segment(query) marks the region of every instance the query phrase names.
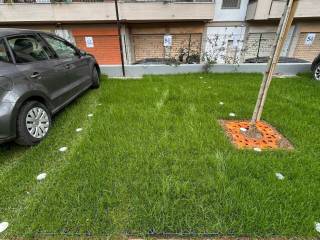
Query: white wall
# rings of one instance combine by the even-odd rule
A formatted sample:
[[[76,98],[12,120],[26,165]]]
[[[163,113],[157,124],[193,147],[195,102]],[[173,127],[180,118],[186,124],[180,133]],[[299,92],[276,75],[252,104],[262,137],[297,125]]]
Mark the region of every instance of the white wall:
[[[208,26],[207,29],[205,53],[204,54],[208,57],[207,60],[217,61],[217,63],[230,63],[230,56],[234,56],[237,61],[241,58],[241,51],[243,47],[243,42],[246,28],[244,23],[242,24],[240,23],[245,21],[247,11],[248,1],[250,0],[241,0],[240,4],[240,8],[234,9],[222,9],[223,0],[215,0],[215,11],[214,15],[213,22],[220,22],[220,26]],[[229,23],[227,22],[241,22],[235,24]],[[224,22],[227,27],[223,26]],[[230,45],[230,40],[232,42]]]
[[[175,74],[203,72],[204,66],[203,64],[183,64],[178,66],[160,65],[126,65],[126,76],[130,78],[140,78],[144,75],[171,74]],[[229,72],[233,73],[238,72],[261,73],[265,72],[267,64],[241,64],[227,65],[213,65],[209,72],[220,72],[224,73]],[[294,75],[301,72],[305,72],[310,71],[311,63],[281,63],[277,65],[275,75]],[[107,75],[110,77],[122,77],[121,65],[100,65],[101,71],[102,73]],[[233,80],[237,81],[236,76]]]
[[[228,54],[228,52],[236,52],[235,59],[236,57],[239,61],[241,57],[241,51],[243,47],[243,41],[244,41],[246,26],[242,26],[238,27],[207,27],[207,39],[206,43],[205,54],[210,57],[211,60],[216,59],[217,63],[227,63],[225,58]],[[229,41],[232,41],[232,44],[227,45]],[[234,42],[238,42],[235,44],[234,46]]]
[[[243,21],[245,20],[248,3],[249,0],[241,0],[241,2],[240,9],[222,9],[222,0],[216,0],[215,11],[214,17],[214,21]]]

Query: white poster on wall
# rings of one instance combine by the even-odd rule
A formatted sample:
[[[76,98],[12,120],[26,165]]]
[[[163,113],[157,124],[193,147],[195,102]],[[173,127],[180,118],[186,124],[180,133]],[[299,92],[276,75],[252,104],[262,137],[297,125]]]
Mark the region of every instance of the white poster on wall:
[[[55,32],[55,34],[61,37],[74,44],[75,44],[75,41],[73,36],[71,32],[71,31],[64,29],[56,29]]]
[[[233,35],[233,48],[238,48],[239,44],[239,40],[240,36],[238,35]]]
[[[86,47],[89,48],[93,48],[94,47],[94,43],[93,38],[94,37],[88,36],[85,37]]]
[[[305,45],[310,46],[312,45],[315,39],[316,35],[315,33],[308,33],[308,34],[305,40]]]
[[[164,35],[164,47],[171,47],[172,45],[172,35]]]
[[[36,0],[36,3],[51,3],[51,0]]]

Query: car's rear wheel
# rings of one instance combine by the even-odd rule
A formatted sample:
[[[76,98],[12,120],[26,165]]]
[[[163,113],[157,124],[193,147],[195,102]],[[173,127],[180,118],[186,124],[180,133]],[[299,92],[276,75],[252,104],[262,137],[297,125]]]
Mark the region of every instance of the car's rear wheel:
[[[46,137],[51,126],[51,116],[50,112],[47,107],[43,104],[39,102],[34,101],[27,102],[21,107],[17,121],[17,136],[16,143],[27,146],[31,146],[36,144]]]
[[[100,87],[100,75],[96,67],[94,67],[92,73],[92,85],[91,87],[95,89]]]
[[[320,62],[319,62],[314,69],[314,79],[318,81],[320,81]]]

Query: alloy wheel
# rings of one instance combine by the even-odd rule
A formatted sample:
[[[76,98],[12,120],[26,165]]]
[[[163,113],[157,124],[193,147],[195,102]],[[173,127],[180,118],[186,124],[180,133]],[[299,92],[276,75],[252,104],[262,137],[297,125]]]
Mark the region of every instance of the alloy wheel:
[[[26,120],[26,127],[30,135],[35,138],[40,139],[44,137],[47,133],[48,132],[50,123],[49,118],[47,112],[43,109],[39,107],[34,107],[27,113]]]
[[[320,65],[318,65],[314,73],[314,76],[316,80],[320,81]]]

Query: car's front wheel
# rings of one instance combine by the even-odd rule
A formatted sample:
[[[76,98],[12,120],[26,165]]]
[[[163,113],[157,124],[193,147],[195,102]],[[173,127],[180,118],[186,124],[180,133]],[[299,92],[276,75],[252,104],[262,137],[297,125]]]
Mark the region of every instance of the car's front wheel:
[[[92,85],[91,87],[95,89],[100,87],[100,75],[96,67],[94,67],[92,73]]]
[[[51,114],[47,107],[43,104],[39,102],[34,101],[27,102],[21,107],[17,121],[17,134],[16,143],[27,146],[31,146],[36,144],[46,137],[51,126]]]
[[[316,67],[314,69],[314,79],[320,81],[320,62],[318,63],[317,63]]]

